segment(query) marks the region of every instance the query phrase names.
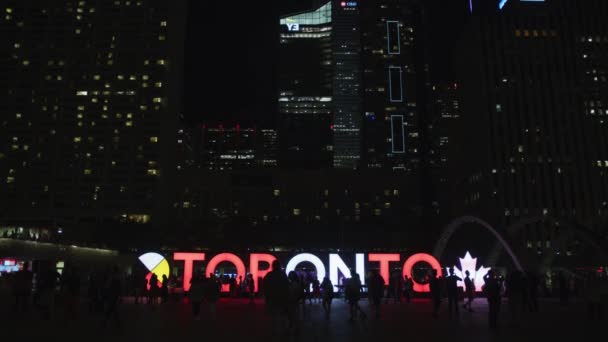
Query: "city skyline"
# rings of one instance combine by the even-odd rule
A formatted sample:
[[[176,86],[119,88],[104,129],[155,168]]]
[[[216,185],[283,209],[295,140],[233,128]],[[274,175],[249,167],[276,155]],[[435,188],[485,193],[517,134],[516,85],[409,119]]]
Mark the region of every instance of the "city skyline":
[[[604,106],[605,69],[601,47],[607,34],[592,10],[603,5],[591,1],[575,9],[583,13],[564,27],[552,23],[573,0],[533,1],[481,1],[456,1],[448,5],[417,0],[384,0],[371,3],[317,1],[260,6],[249,4],[233,12],[227,4],[198,2],[171,6],[152,2],[120,2],[104,5],[75,2],[62,6],[5,4],[4,30],[12,60],[2,66],[8,75],[21,75],[17,83],[4,79],[10,97],[1,129],[6,142],[0,156],[1,192],[9,201],[2,202],[2,232],[27,228],[35,235],[62,234],[63,238],[131,248],[133,243],[160,241],[183,246],[205,241],[212,245],[225,245],[236,235],[243,239],[232,244],[259,246],[269,243],[296,246],[360,246],[367,242],[390,247],[427,245],[451,222],[472,215],[502,229],[525,219],[541,219],[524,225],[523,233],[511,238],[527,253],[555,253],[564,236],[552,233],[556,222],[583,227],[595,236],[605,236],[605,158],[601,143]],[[565,165],[551,186],[510,186],[498,180],[505,172],[520,176],[514,157],[529,159],[526,153],[549,141],[574,143],[587,139],[576,155],[593,157],[574,161],[570,144],[544,158],[539,165],[572,159],[569,171],[578,172],[571,183]],[[555,68],[578,78],[558,77],[562,91],[530,87],[524,104],[519,98],[523,83],[546,84],[543,70]],[[572,122],[580,114],[593,123],[583,130],[565,132],[563,124],[542,124],[557,114]],[[502,67],[504,50],[516,57],[521,68],[537,69],[538,74],[515,73],[510,64]],[[585,88],[585,100],[564,107],[558,94],[577,94]],[[539,137],[515,143],[525,128]],[[547,45],[552,49],[547,60],[530,57],[542,54]],[[592,197],[576,197],[579,189],[591,189]],[[526,112],[523,121],[502,118]],[[233,13],[229,23],[214,14]],[[495,133],[489,141],[483,133],[489,129]],[[481,249],[489,246],[471,236]],[[501,53],[486,50],[490,43]],[[112,16],[111,26],[100,24]]]

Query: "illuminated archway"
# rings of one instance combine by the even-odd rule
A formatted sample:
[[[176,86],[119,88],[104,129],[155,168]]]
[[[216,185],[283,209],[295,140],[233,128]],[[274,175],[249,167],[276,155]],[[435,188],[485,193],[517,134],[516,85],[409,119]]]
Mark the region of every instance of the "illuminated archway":
[[[512,259],[513,263],[518,270],[523,271],[523,269],[519,260],[509,245],[501,235],[489,224],[480,218],[472,216],[465,216],[454,220],[444,228],[442,233],[434,248],[433,254],[439,261],[451,237],[460,227],[466,223],[474,223],[481,226],[491,233],[508,253]]]

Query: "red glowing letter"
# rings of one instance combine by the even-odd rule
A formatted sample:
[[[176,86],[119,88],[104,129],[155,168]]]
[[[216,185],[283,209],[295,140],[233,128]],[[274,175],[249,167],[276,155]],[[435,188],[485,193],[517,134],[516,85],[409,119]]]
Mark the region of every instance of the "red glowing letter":
[[[184,260],[184,266],[183,287],[184,291],[188,291],[190,288],[190,282],[192,277],[193,269],[193,261],[201,261],[205,259],[205,253],[180,253],[176,252],[173,257],[174,261],[179,260]]]
[[[255,292],[258,292],[258,286],[259,278],[264,278],[266,274],[270,272],[272,264],[277,258],[270,254],[259,254],[255,253],[250,255],[250,272],[254,280]],[[259,262],[264,262],[268,263],[269,267],[261,271],[259,268]]]
[[[396,262],[400,261],[400,254],[368,254],[368,258],[370,262],[380,262],[380,274],[384,280],[385,285],[388,285],[389,277],[389,262]]]
[[[237,280],[240,276],[243,280],[246,275],[245,266],[242,260],[237,256],[233,254],[229,253],[222,253],[213,257],[209,262],[206,268],[207,275],[211,273],[215,273],[215,271],[218,265],[223,262],[230,262],[236,266],[237,274]]]
[[[430,288],[429,284],[422,284],[417,282],[412,276],[412,269],[415,264],[419,262],[424,262],[429,264],[433,269],[437,270],[437,277],[442,276],[442,270],[441,266],[435,257],[429,254],[423,253],[411,255],[405,262],[403,268],[403,276],[407,276],[412,279],[414,285],[413,290],[417,292],[429,292]]]

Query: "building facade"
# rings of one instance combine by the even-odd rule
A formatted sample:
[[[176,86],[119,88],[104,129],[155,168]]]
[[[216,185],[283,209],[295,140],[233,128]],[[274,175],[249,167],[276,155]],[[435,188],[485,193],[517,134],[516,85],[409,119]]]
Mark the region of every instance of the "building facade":
[[[463,127],[457,140],[459,153],[468,156],[455,165],[455,198],[459,213],[481,213],[486,220],[499,227],[507,227],[528,217],[547,217],[546,221],[535,221],[522,230],[521,244],[542,254],[548,251],[571,253],[578,247],[576,238],[557,248],[553,246],[563,232],[558,222],[569,222],[592,234],[605,235],[608,216],[607,150],[605,142],[607,138],[606,119],[608,56],[608,26],[603,18],[608,9],[608,2],[592,0],[587,1],[557,0],[540,2],[510,0],[504,3],[500,11],[474,14],[462,45],[460,63],[464,108],[462,118]]]
[[[183,16],[186,5],[173,5],[160,1],[111,1],[106,2],[62,1],[5,1],[1,5],[0,35],[3,41],[0,83],[5,95],[0,107],[2,115],[0,127],[0,176],[1,216],[12,224],[34,220],[47,224],[79,227],[114,222],[148,223],[154,220],[162,221],[166,205],[162,200],[171,194],[170,179],[175,167],[172,157],[179,111],[178,94],[183,48]]]
[[[384,1],[361,2],[362,50],[364,96],[363,100],[364,162],[367,168],[384,168],[412,172],[419,167],[422,144],[423,128],[420,121],[425,105],[421,92],[427,91],[425,83],[428,76],[423,44],[422,9],[418,2],[405,0],[388,0]]]

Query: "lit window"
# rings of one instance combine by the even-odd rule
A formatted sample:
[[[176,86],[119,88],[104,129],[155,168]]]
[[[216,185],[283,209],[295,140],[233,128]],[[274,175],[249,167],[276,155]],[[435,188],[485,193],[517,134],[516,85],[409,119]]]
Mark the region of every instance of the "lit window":
[[[158,141],[158,137],[154,136],[155,137],[150,137],[150,142],[153,143],[157,143]]]
[[[80,143],[81,141],[81,137],[74,137],[74,140],[73,138],[74,143]]]
[[[153,176],[157,176],[158,174],[158,170],[156,169],[148,169],[147,172],[148,175]]]
[[[92,170],[90,169],[84,169],[84,175],[90,175],[92,174]]]
[[[76,94],[78,96],[86,96],[88,95],[88,91],[84,90],[79,90],[81,91],[77,91]]]
[[[301,210],[297,208],[294,208],[293,211],[293,215],[295,216],[299,216],[301,214]]]
[[[273,191],[273,195],[276,197],[280,196],[280,190],[278,189],[274,189]]]

